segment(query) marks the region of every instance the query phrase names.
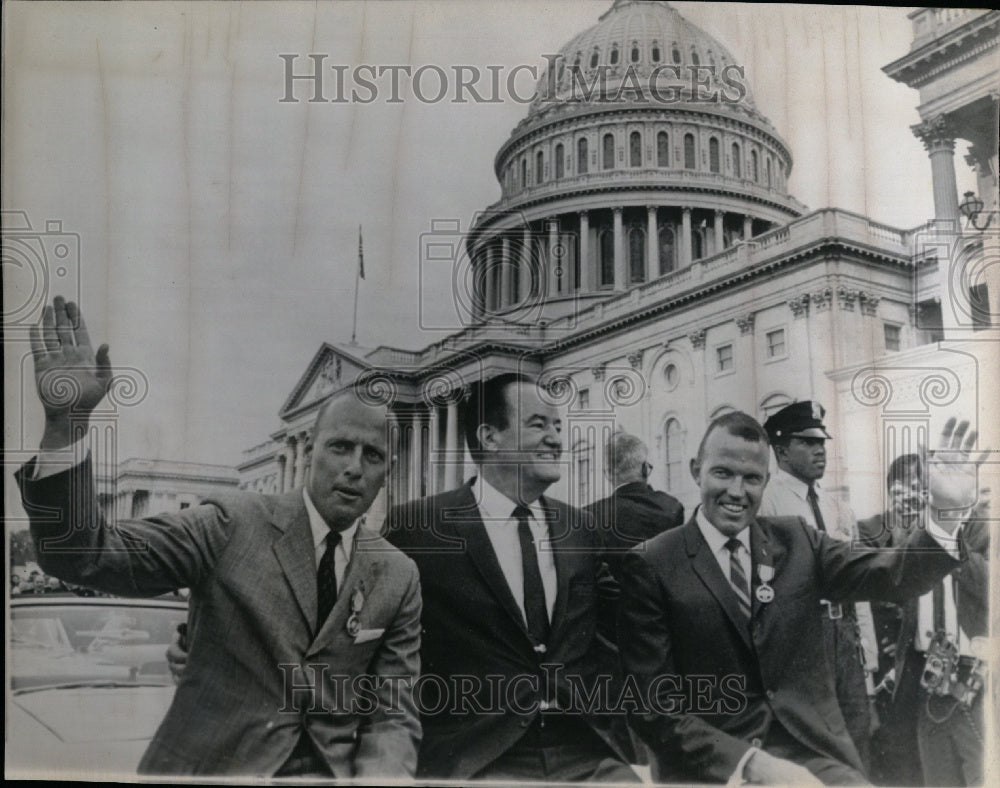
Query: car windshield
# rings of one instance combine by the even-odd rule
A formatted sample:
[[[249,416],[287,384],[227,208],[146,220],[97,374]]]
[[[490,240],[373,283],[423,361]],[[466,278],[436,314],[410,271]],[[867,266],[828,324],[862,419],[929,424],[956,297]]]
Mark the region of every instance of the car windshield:
[[[11,665],[12,689],[18,690],[79,683],[171,684],[165,656],[166,648],[173,640],[177,625],[187,619],[184,607],[155,606],[123,601],[122,604],[81,605],[57,604],[12,606],[9,636]]]

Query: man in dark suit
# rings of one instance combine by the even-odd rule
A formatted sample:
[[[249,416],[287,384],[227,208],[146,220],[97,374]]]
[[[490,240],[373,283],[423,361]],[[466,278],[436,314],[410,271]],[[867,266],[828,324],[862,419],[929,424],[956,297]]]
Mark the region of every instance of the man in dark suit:
[[[963,541],[969,558],[922,597],[910,599],[898,608],[884,607],[876,610],[876,621],[892,642],[892,665],[881,685],[892,698],[885,711],[885,734],[875,741],[888,768],[880,775],[888,785],[981,785],[984,774],[983,688],[965,695],[979,660],[985,659],[985,637],[988,632],[989,538],[985,508],[978,508],[963,526]],[[896,458],[888,469],[887,480],[890,508],[883,514],[858,523],[864,541],[883,548],[899,547],[921,526],[927,510],[927,491],[920,456],[912,454]],[[955,681],[930,687],[924,677],[928,650],[937,632],[956,648]],[[911,755],[900,757],[897,749],[911,746],[914,739],[918,744],[919,762]]]
[[[624,432],[614,433],[605,450],[605,474],[614,487],[611,495],[590,505],[587,509],[593,516],[602,538],[608,565],[616,579],[620,579],[620,565],[625,553],[632,547],[684,522],[683,507],[678,500],[664,492],[655,490],[647,482],[652,466],[648,460],[648,447],[637,437]]]
[[[560,781],[637,781],[619,741],[629,742],[627,736],[616,738],[611,715],[590,714],[577,702],[581,692],[591,692],[600,673],[615,670],[615,653],[599,635],[602,565],[596,532],[588,515],[543,494],[560,476],[561,420],[554,407],[543,400],[533,379],[509,373],[473,385],[460,413],[467,444],[480,473],[476,479],[460,488],[394,508],[387,517],[387,538],[418,563],[423,592],[422,687],[420,698],[424,736],[418,759],[418,777],[428,778]]]
[[[419,674],[420,579],[412,562],[376,535],[361,533],[360,522],[383,483],[390,455],[385,410],[364,405],[350,390],[334,397],[320,410],[308,448],[309,470],[305,489],[274,497],[237,492],[173,514],[107,524],[97,503],[90,458],[74,442],[109,387],[111,368],[106,344],[95,354],[75,305],[57,298],[31,337],[36,379],[47,422],[38,457],[19,470],[18,477],[40,564],[47,572],[70,581],[126,596],[151,596],[182,588],[190,588],[189,646],[191,662],[179,682],[173,702],[144,756],[139,771],[154,774],[229,774],[381,779],[413,776],[421,731],[409,685],[397,679]]]
[[[926,590],[932,582],[960,564],[954,523],[942,521],[916,533],[909,549],[897,551],[861,550],[808,526],[801,518],[757,519],[756,514],[768,476],[768,439],[760,425],[746,414],[735,411],[711,422],[690,467],[701,493],[701,504],[686,525],[662,534],[629,553],[623,567],[619,638],[624,667],[644,690],[648,708],[637,711],[630,719],[650,751],[654,777],[660,780],[797,784],[864,784],[858,753],[848,734],[837,702],[831,672],[817,669],[825,661],[821,622],[815,613],[821,599],[901,598]],[[935,455],[930,495],[938,509],[957,508],[975,497],[976,465],[969,460],[970,443],[961,444],[967,425],[949,422],[942,440],[954,450]]]

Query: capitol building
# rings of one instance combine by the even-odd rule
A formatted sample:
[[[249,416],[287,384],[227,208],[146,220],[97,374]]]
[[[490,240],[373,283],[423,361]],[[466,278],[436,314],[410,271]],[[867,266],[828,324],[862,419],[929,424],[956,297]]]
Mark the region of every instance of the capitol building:
[[[982,435],[997,442],[988,422],[995,404],[1000,296],[996,214],[1000,11],[922,8],[912,12],[913,45],[878,76],[914,87],[922,122],[912,129],[927,149],[936,214],[918,228],[897,228],[837,207],[808,208],[787,191],[795,153],[755,104],[752,85],[724,44],[657,0],[615,0],[593,26],[567,41],[539,79],[536,98],[494,157],[501,198],[478,212],[470,228],[439,221],[429,228],[420,255],[454,261],[454,297],[465,328],[420,350],[322,343],[281,407],[275,430],[245,452],[239,471],[242,488],[275,493],[300,485],[306,466],[305,444],[319,405],[333,392],[360,379],[368,393],[389,398],[399,421],[399,453],[388,493],[396,502],[454,487],[473,474],[456,418],[462,382],[508,370],[539,375],[564,416],[564,473],[556,495],[580,506],[607,494],[602,447],[616,429],[636,433],[650,446],[654,486],[674,494],[690,511],[698,496],[687,465],[709,420],[732,409],[762,418],[797,399],[823,402],[832,440],[826,484],[846,497],[877,503],[856,508],[861,515],[879,508],[885,468],[944,414],[972,407]],[[958,196],[955,171],[969,165],[976,171],[977,192]]]

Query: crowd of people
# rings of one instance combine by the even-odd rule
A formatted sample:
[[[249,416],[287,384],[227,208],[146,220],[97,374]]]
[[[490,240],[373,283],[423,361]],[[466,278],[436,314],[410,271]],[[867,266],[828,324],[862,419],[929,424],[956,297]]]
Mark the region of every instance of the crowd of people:
[[[828,434],[819,402],[796,402],[761,423],[746,413],[730,412],[708,423],[689,466],[700,500],[686,519],[680,502],[651,488],[648,449],[639,438],[620,432],[608,443],[605,467],[615,492],[582,511],[547,495],[561,475],[562,419],[530,376],[508,373],[468,383],[458,416],[477,474],[455,489],[392,507],[381,530],[364,521],[395,455],[390,411],[346,388],[321,406],[309,441],[305,488],[281,495],[229,494],[177,513],[107,526],[95,499],[89,459],[75,464],[77,433],[106,391],[112,371],[106,345],[94,352],[76,306],[56,298],[31,341],[46,423],[39,454],[17,473],[44,571],[107,592],[137,596],[190,587],[191,613],[185,630],[168,654],[179,685],[173,703],[139,767],[148,774],[239,774],[381,781],[388,778],[635,783],[643,763],[656,781],[773,784],[975,784],[983,778],[983,662],[977,648],[986,626],[987,541],[973,433],[965,421],[948,420],[933,451],[894,463],[887,480],[892,510],[862,524],[822,487]],[[48,389],[53,369],[74,378],[72,403]],[[45,537],[57,537],[60,551],[45,551]],[[914,747],[921,754],[919,775],[912,768]],[[908,764],[886,755],[909,752]]]

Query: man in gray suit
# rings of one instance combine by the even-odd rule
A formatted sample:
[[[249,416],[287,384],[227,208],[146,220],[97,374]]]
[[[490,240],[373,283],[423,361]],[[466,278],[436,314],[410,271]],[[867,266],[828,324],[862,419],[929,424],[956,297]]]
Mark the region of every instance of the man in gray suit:
[[[36,380],[47,420],[39,454],[16,474],[42,568],[51,575],[120,595],[151,596],[187,586],[192,591],[188,636],[191,664],[179,681],[174,701],[142,760],[140,772],[158,774],[233,774],[375,779],[408,777],[414,774],[421,729],[410,689],[419,669],[421,593],[415,564],[379,537],[362,530],[360,521],[382,486],[390,456],[386,411],[361,403],[350,390],[335,396],[321,408],[308,448],[309,470],[305,489],[282,495],[230,494],[178,513],[108,525],[102,516],[94,490],[91,461],[73,441],[86,432],[90,415],[108,390],[112,374],[106,344],[95,355],[77,306],[57,298],[31,336]]]

